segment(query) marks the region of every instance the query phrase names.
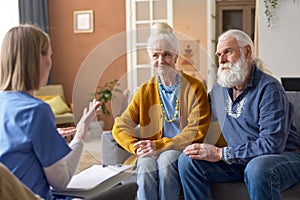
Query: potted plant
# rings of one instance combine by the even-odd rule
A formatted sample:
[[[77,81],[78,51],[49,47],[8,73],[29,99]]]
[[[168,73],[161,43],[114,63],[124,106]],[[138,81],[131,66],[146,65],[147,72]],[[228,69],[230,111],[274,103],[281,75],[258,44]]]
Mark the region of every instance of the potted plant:
[[[102,102],[101,109],[102,107],[102,111],[105,116],[109,116],[110,114],[110,112],[107,107],[107,102],[111,101],[113,97],[113,92],[122,92],[121,90],[116,87],[119,85],[119,84],[117,79],[114,80],[109,82],[108,81],[105,85],[101,86],[98,87],[95,93],[95,96],[96,100]]]

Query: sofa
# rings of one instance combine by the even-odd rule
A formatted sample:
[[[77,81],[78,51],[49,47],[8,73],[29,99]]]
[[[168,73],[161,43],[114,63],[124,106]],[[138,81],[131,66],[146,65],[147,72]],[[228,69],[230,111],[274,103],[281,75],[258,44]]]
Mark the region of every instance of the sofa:
[[[111,131],[104,131],[101,136],[101,155],[102,163],[109,165],[121,164],[131,155],[117,144],[112,136]],[[215,200],[250,200],[246,185],[241,181],[235,181],[237,182],[215,183],[212,184],[213,195]],[[294,104],[294,117],[296,125],[298,129],[298,133],[300,134],[300,92],[287,92],[288,100]],[[300,200],[300,182],[295,185],[281,193],[283,200]],[[213,122],[210,126],[208,132],[221,131],[217,123]]]

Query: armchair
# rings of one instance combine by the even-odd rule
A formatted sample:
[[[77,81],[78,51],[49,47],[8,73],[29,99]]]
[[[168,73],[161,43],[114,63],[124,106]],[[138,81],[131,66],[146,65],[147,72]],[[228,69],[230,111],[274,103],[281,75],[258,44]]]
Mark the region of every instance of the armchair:
[[[42,200],[39,196],[35,194],[25,185],[12,173],[9,170],[4,164],[0,163],[0,178],[1,176],[0,183],[0,199],[19,199],[21,198],[25,200]]]
[[[74,117],[72,112],[70,108],[65,102],[64,90],[62,85],[60,84],[53,84],[55,85],[50,85],[42,86],[39,90],[34,92],[34,96],[41,99],[50,104],[51,107],[54,112],[55,120],[57,125],[69,124],[73,124],[74,122]]]
[[[105,131],[101,136],[101,156],[103,164],[110,164],[110,165],[123,163],[130,155],[128,152],[123,149],[117,144],[112,136],[111,131]],[[239,200],[241,199],[246,200],[250,200],[246,185],[241,180],[236,182],[220,183],[213,183],[212,186],[214,198],[216,200]],[[298,134],[300,134],[300,92],[287,92],[288,97],[290,101],[294,104],[294,117],[298,131]],[[300,196],[300,182],[295,185],[281,193],[283,200],[298,200]],[[208,136],[210,132],[220,131],[217,123],[213,122],[210,126],[208,132]]]

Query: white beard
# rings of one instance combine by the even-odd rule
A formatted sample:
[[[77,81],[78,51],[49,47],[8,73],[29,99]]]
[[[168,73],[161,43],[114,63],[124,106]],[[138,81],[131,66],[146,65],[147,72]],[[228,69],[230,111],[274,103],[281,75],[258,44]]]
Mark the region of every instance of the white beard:
[[[247,76],[248,72],[248,70],[246,60],[244,54],[242,54],[240,59],[235,63],[230,63],[220,64],[218,70],[217,74],[218,78],[217,80],[218,84],[222,87],[231,88],[237,85],[239,85],[243,84]]]

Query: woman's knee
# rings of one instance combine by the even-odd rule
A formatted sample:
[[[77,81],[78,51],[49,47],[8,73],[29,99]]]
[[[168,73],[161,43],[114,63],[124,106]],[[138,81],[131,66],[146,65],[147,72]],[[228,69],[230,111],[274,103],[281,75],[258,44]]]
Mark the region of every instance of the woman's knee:
[[[157,167],[156,160],[153,159],[149,157],[145,157],[147,158],[138,158],[137,165],[137,172],[140,173],[155,171],[157,170]]]
[[[167,167],[171,165],[176,165],[177,167],[178,158],[181,154],[181,151],[173,150],[170,150],[166,151],[160,154],[157,160],[157,163],[160,169],[161,168]]]

